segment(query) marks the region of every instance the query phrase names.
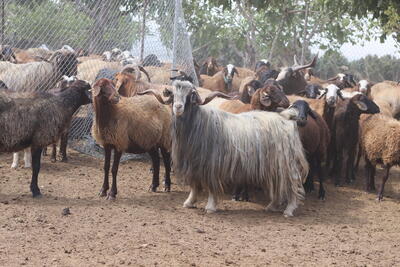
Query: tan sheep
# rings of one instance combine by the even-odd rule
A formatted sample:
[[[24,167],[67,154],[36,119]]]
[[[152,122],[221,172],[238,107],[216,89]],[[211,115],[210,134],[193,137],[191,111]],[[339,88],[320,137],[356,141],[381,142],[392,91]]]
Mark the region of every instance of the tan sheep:
[[[379,106],[383,110],[382,114],[388,115],[395,118],[398,118],[400,114],[400,85],[396,82],[389,81],[385,81],[375,84],[371,89],[371,97]]]

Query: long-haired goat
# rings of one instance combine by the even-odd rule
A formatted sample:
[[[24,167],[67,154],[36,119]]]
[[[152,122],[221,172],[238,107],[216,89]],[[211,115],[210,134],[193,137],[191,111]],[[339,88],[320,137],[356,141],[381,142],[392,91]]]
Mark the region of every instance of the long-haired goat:
[[[308,166],[295,123],[285,119],[278,114],[261,111],[255,111],[239,114],[232,114],[205,106],[203,106],[217,96],[231,98],[220,92],[213,92],[203,101],[195,88],[189,81],[174,81],[172,90],[164,90],[164,95],[169,97],[166,103],[158,93],[150,89],[140,94],[151,93],[163,104],[173,103],[172,156],[176,174],[192,187],[190,194],[183,207],[193,207],[201,188],[207,190],[209,195],[206,211],[210,213],[216,211],[217,196],[222,193],[228,184],[247,184],[261,187],[265,192],[269,192],[271,201],[266,210],[276,210],[281,204],[288,203],[283,215],[291,216],[304,196],[302,181],[307,176]]]
[[[115,89],[111,80],[103,78],[96,82],[93,87],[93,100],[95,112],[95,119],[92,129],[92,133],[96,141],[103,146],[105,150],[104,173],[104,180],[102,188],[100,192],[100,196],[107,196],[107,199],[115,199],[117,192],[117,175],[120,159],[123,152],[138,154],[146,152],[150,154],[153,165],[153,179],[151,188],[154,193],[159,185],[159,178],[160,160],[158,152],[160,148],[163,158],[166,172],[165,181],[165,190],[170,192],[170,159],[171,137],[170,129],[171,123],[171,112],[169,107],[160,104],[153,98],[149,96],[121,97]],[[111,155],[112,150],[114,150],[114,160],[112,170],[113,180],[111,190],[107,193],[109,186],[109,174]]]
[[[0,94],[0,127],[2,130],[0,133],[0,152],[15,152],[26,148],[31,147],[32,159],[32,178],[30,188],[34,197],[42,195],[38,186],[38,174],[39,174],[42,149],[48,145],[55,143],[68,126],[75,111],[81,106],[91,102],[89,93],[90,85],[83,81],[76,81],[66,90],[58,95],[46,93],[32,93]]]
[[[47,91],[52,88],[54,88],[64,75],[69,77],[72,76],[76,76],[77,72],[77,63],[76,54],[64,50],[54,52],[50,59],[48,61],[34,62],[23,64],[14,64],[8,69],[0,74],[0,78],[7,86],[11,90],[19,92],[26,91]],[[0,65],[3,64],[1,61]]]

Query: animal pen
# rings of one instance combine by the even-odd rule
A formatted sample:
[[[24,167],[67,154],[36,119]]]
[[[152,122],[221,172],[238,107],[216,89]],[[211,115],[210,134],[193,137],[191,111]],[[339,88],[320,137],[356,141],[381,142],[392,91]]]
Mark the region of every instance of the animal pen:
[[[183,70],[191,76],[197,85],[197,80],[193,64],[192,51],[183,13],[181,0],[150,0],[136,1],[114,0],[83,1],[41,0],[30,1],[20,0],[0,0],[0,45],[10,45],[14,49],[35,49],[40,48],[50,55],[61,48],[72,48],[74,52],[78,54],[78,68],[77,77],[82,79],[79,66],[81,59],[97,55],[100,60],[103,53],[117,48],[121,51],[129,51],[134,59],[131,63],[145,66],[167,66],[173,76],[175,69]],[[96,146],[91,135],[91,127],[93,119],[93,110],[91,105],[87,105],[80,108],[74,116],[69,134],[69,142],[72,148],[84,153],[96,156],[100,155],[101,149]],[[87,71],[98,72],[100,68],[94,60],[92,65],[87,63]],[[120,64],[120,69],[124,68],[123,63],[116,59],[114,64]],[[41,55],[45,61],[46,55]],[[12,79],[18,79],[16,74]],[[43,84],[40,88],[46,88]],[[88,81],[93,84],[94,80]]]

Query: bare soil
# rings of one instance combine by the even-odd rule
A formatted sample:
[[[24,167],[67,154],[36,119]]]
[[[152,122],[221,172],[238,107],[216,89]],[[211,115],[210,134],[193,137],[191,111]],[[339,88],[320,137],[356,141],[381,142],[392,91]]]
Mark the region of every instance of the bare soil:
[[[268,265],[281,266],[400,266],[400,171],[394,168],[386,187],[384,202],[375,202],[375,194],[363,193],[363,169],[357,177],[357,184],[338,188],[328,182],[326,201],[317,201],[316,192],[310,194],[293,218],[284,218],[281,213],[265,213],[266,200],[258,195],[249,203],[231,201],[228,195],[219,204],[217,214],[206,215],[204,209],[206,200],[205,195],[194,210],[181,207],[188,194],[188,188],[173,184],[171,193],[152,193],[147,190],[151,182],[150,161],[127,161],[121,164],[118,180],[118,194],[116,202],[98,198],[103,176],[102,168],[103,161],[70,150],[70,161],[66,163],[50,163],[48,156],[43,159],[39,182],[44,197],[34,200],[29,192],[30,170],[24,169],[10,170],[11,154],[0,154],[0,266],[7,266],[154,266],[264,266]],[[64,208],[69,208],[71,215],[62,215]],[[383,173],[378,171],[377,182],[378,187]]]

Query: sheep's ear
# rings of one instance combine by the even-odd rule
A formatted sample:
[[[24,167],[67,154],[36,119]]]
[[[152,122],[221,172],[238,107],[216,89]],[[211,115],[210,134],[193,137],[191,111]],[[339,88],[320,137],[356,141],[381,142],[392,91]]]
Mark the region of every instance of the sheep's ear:
[[[363,102],[358,100],[354,100],[356,101],[353,101],[361,111],[367,111],[368,109],[367,105]]]
[[[98,96],[100,94],[101,90],[100,86],[94,86],[92,90],[93,94],[93,96]]]
[[[247,89],[248,94],[251,98],[253,96],[256,91],[254,87],[250,86],[248,86]]]

